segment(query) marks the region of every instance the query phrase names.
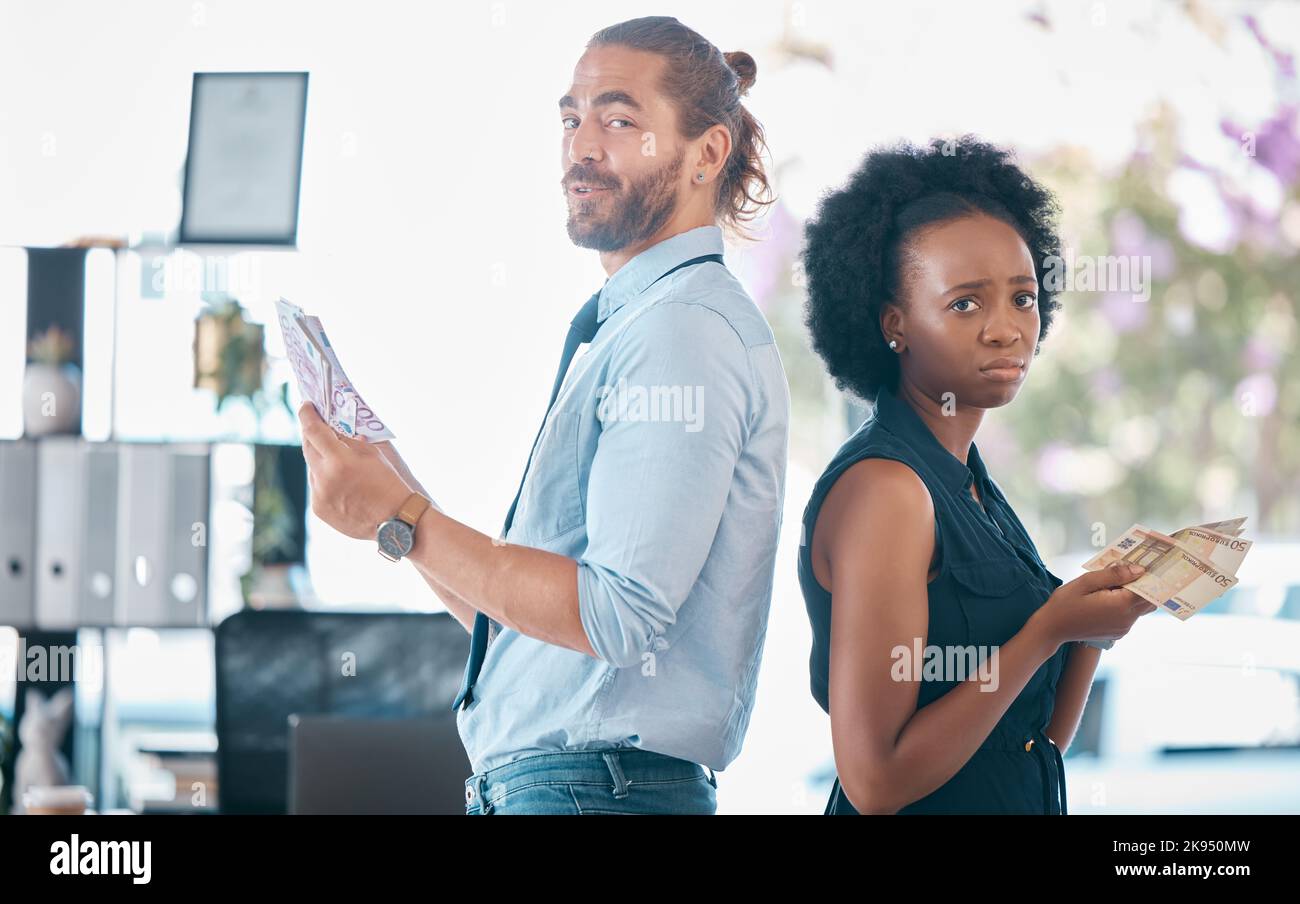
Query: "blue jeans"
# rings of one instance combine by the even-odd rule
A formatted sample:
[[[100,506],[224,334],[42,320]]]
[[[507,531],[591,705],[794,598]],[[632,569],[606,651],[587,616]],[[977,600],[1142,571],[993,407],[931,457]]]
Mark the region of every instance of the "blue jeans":
[[[465,782],[466,815],[613,814],[684,814],[713,815],[716,811],[716,778],[711,769],[691,762],[636,748],[610,748],[580,751],[560,751],[530,755],[469,777]]]

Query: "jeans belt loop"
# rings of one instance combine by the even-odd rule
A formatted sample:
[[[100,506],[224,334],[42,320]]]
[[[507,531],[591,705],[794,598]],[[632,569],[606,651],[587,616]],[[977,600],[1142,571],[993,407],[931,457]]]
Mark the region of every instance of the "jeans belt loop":
[[[613,791],[615,799],[621,799],[628,796],[628,784],[620,764],[617,752],[608,751],[601,754],[609,770],[614,783]]]

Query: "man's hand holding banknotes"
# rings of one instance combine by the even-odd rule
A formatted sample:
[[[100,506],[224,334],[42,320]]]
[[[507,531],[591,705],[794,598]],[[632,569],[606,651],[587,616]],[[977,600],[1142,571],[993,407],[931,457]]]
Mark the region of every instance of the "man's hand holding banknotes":
[[[319,320],[282,298],[276,305],[285,347],[303,401],[298,409],[314,514],[339,532],[356,539],[375,540],[377,527],[394,515],[413,491],[430,498],[390,441],[393,435],[351,385]]]
[[[310,402],[303,402],[298,411],[303,438],[304,456],[308,465],[313,512],[323,521],[344,535],[357,539],[374,540],[378,526],[393,516],[412,492],[419,492],[418,486],[409,486],[399,469],[381,449],[380,444],[341,435],[324,421]],[[394,448],[390,454],[400,462]]]

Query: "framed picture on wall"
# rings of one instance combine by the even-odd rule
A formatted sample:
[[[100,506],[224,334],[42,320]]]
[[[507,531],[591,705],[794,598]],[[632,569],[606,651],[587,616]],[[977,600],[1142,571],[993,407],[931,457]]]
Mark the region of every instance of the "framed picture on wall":
[[[260,245],[296,245],[308,78],[307,72],[226,72],[194,74],[179,244],[218,243]]]

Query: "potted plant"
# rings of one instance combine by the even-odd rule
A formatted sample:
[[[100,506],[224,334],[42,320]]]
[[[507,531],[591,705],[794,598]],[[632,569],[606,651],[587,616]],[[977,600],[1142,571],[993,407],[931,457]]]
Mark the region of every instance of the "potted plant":
[[[72,338],[57,325],[52,325],[28,343],[28,361],[24,375],[23,394],[23,413],[24,435],[31,436],[80,433],[81,416],[81,373],[74,361],[75,344]]]
[[[255,449],[255,483],[253,497],[252,567],[241,579],[241,587],[246,604],[255,608],[280,608],[301,605],[292,586],[291,572],[303,559],[304,526],[302,509],[295,505],[293,494],[288,491],[287,482],[303,485],[305,464],[300,449],[292,446],[258,445]],[[292,479],[293,472],[297,472],[297,480]]]
[[[227,297],[213,302],[196,318],[194,345],[194,387],[212,390],[217,398],[217,412],[232,398],[244,398],[256,407],[260,397],[266,365],[263,326],[245,321],[243,308],[237,300]]]

